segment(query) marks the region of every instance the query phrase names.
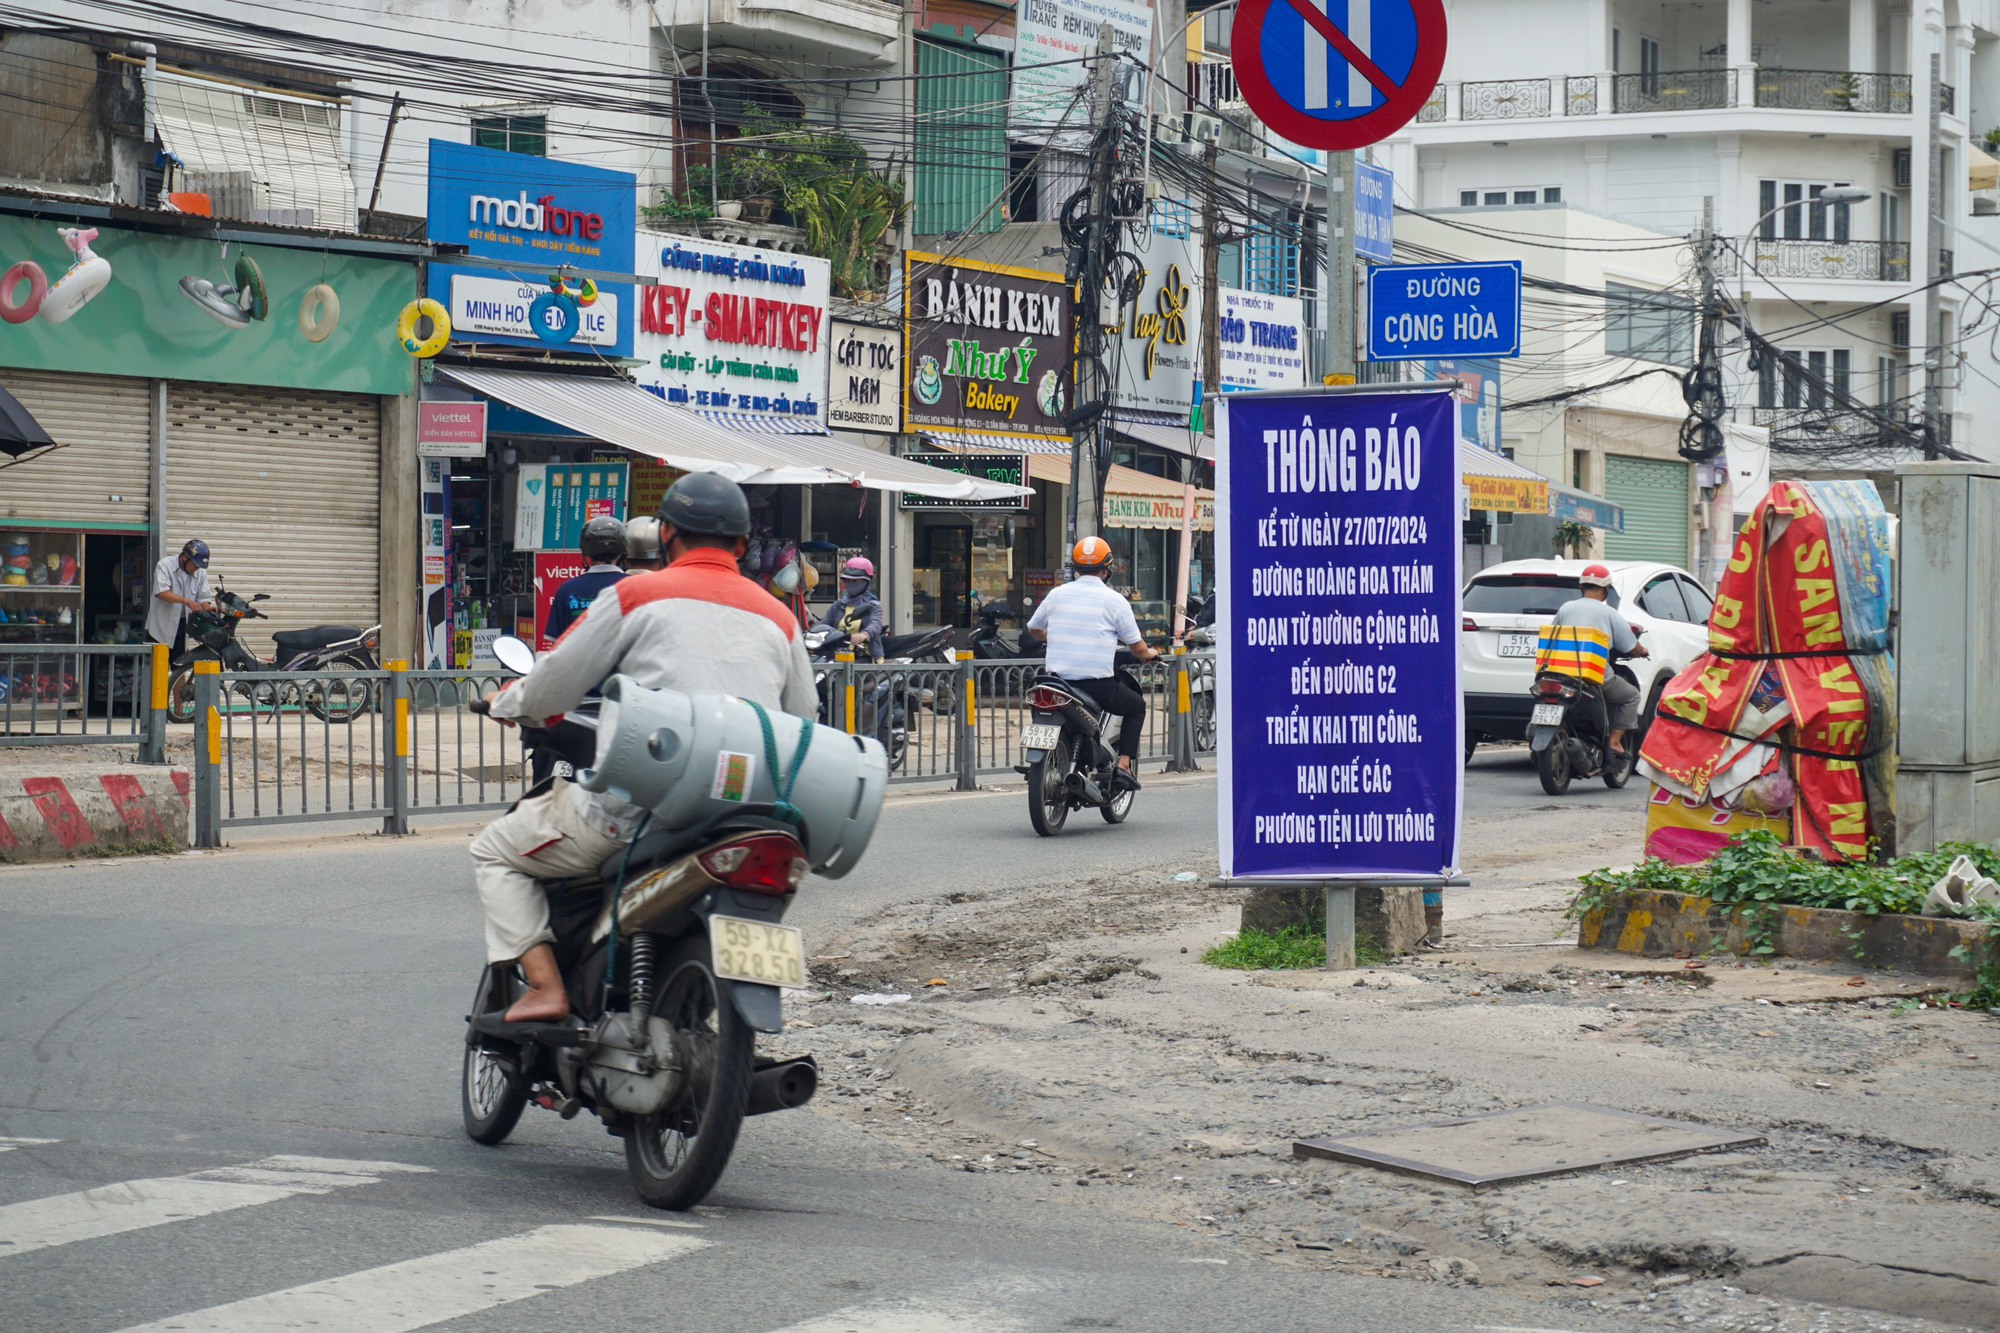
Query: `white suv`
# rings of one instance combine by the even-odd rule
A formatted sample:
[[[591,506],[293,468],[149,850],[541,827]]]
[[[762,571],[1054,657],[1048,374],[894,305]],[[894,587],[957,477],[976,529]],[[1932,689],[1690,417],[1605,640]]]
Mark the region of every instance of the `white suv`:
[[[1564,603],[1579,596],[1579,572],[1589,564],[1605,564],[1613,577],[1608,602],[1627,617],[1651,655],[1622,662],[1640,688],[1642,728],[1650,723],[1661,691],[1672,677],[1707,650],[1707,621],[1713,601],[1691,574],[1674,566],[1649,562],[1546,559],[1507,562],[1481,570],[1466,583],[1462,601],[1461,665],[1467,757],[1480,741],[1523,740],[1531,704],[1535,651],[1540,630]]]

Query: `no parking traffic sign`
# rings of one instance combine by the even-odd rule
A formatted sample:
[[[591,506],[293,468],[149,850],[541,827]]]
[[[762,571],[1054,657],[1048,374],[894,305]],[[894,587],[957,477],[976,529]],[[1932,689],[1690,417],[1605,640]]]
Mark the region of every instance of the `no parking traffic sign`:
[[[1235,79],[1249,107],[1269,128],[1300,146],[1349,152],[1381,141],[1414,119],[1437,84],[1447,45],[1443,0],[1241,0],[1231,34]]]

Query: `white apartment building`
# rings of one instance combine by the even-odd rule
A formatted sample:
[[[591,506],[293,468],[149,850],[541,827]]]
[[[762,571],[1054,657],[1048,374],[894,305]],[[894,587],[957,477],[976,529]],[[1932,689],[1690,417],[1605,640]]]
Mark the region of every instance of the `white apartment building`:
[[[1723,290],[1746,302],[1753,327],[1782,351],[1752,370],[1741,338],[1727,337],[1729,397],[1739,419],[1770,428],[1781,467],[1789,444],[1808,450],[1844,439],[1865,446],[1878,435],[1870,415],[1840,408],[1844,397],[1904,419],[1922,412],[1926,276],[2000,265],[2000,221],[1992,193],[1969,189],[1970,170],[1985,165],[1974,146],[2000,115],[2000,6],[1989,0],[1893,4],[1877,0],[1447,0],[1451,39],[1442,84],[1416,121],[1376,153],[1395,170],[1400,204],[1427,210],[1507,210],[1563,203],[1670,235],[1693,236],[1708,205],[1725,248]],[[1975,278],[1940,286],[1943,401],[1950,443],[1979,455],[2000,456],[1984,425],[2000,407],[2000,378]],[[1924,225],[1934,168],[1931,107],[1938,106],[1942,245]],[[1814,199],[1833,185],[1868,191],[1865,203],[1823,207]],[[1676,286],[1695,290],[1691,265]]]

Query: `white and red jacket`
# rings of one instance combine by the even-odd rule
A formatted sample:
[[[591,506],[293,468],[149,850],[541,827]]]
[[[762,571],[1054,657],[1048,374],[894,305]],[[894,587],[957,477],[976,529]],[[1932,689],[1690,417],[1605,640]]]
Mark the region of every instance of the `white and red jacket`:
[[[531,674],[513,682],[492,701],[492,717],[540,722],[577,706],[595,686],[617,673],[648,687],[732,695],[805,719],[816,716],[817,696],[800,626],[785,606],[742,574],[729,551],[697,547],[663,570],[632,575],[607,588],[553,648],[539,658]],[[610,836],[630,836],[626,824],[637,815],[631,807],[598,797],[601,821]]]

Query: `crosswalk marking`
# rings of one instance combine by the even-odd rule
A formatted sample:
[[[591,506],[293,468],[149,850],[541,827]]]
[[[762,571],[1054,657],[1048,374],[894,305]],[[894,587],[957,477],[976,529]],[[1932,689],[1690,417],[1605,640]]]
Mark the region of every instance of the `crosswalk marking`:
[[[0,1153],[8,1152],[20,1147],[36,1146],[56,1143],[60,1140],[41,1138],[31,1138],[0,1136]]]
[[[227,1167],[175,1177],[132,1180],[74,1193],[0,1206],[0,1258],[268,1203],[302,1194],[323,1194],[342,1188],[378,1183],[384,1173],[428,1172],[427,1168],[392,1163],[278,1156],[239,1166]]]
[[[955,1333],[1012,1333],[1023,1326],[1016,1320],[985,1307],[953,1302],[919,1305],[897,1301],[842,1309],[822,1317],[776,1329],[771,1333],[935,1333],[947,1329]]]
[[[674,1233],[628,1227],[569,1224],[542,1227],[525,1233],[276,1292],[127,1329],[122,1333],[275,1333],[303,1328],[339,1329],[349,1333],[403,1333],[642,1266],[677,1259],[707,1246],[707,1241]]]

